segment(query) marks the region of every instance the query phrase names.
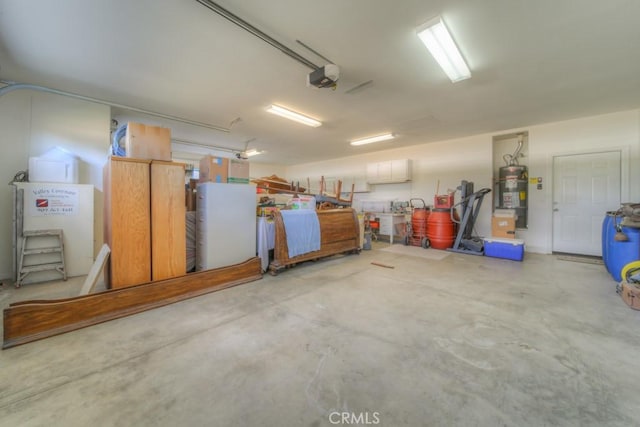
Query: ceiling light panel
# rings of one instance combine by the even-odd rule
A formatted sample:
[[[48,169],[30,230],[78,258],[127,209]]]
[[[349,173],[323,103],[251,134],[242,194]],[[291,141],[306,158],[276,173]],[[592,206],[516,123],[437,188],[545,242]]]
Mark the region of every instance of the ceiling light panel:
[[[431,54],[453,83],[467,79],[471,77],[471,73],[452,37],[448,31],[443,21],[439,16],[416,28],[417,35],[425,45]]]
[[[244,152],[244,153],[247,157],[251,157],[257,155],[262,154],[262,151],[259,151],[255,149],[251,149],[249,150]]]
[[[267,112],[284,117],[291,120],[313,127],[319,127],[323,123],[315,119],[302,114],[277,105],[271,105],[267,110]]]
[[[389,140],[395,138],[395,135],[391,133],[386,133],[388,134],[385,134],[369,137],[354,140],[350,141],[350,144],[354,146],[363,145],[378,142]]]

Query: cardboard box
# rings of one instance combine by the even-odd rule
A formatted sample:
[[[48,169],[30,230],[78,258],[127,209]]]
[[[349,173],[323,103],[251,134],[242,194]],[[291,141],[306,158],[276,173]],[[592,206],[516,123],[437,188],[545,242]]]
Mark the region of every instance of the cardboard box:
[[[516,239],[486,238],[484,239],[484,252],[485,256],[507,259],[518,261],[522,261],[524,254],[524,241]]]
[[[228,183],[235,184],[249,184],[250,180],[248,178],[228,177],[227,180]]]
[[[186,209],[188,212],[196,210],[196,201],[197,197],[196,188],[198,180],[196,179],[190,179],[187,185],[185,185],[185,199]]]
[[[517,219],[516,209],[495,209],[492,219],[492,236],[500,238],[515,238],[515,231]]]
[[[296,210],[316,210],[316,202],[315,197],[311,196],[301,196],[299,197],[292,197],[290,205],[291,209]]]
[[[206,182],[227,183],[229,167],[229,159],[207,155],[200,160],[199,167],[199,182]]]
[[[245,160],[233,159],[229,159],[229,163],[227,181],[229,183],[238,183],[249,184],[249,162]]]
[[[126,157],[133,158],[167,161],[171,161],[171,130],[167,128],[145,125],[140,123],[130,122],[127,125],[127,129],[125,137],[125,145]]]
[[[494,211],[493,216],[496,217],[502,217],[515,218],[517,221],[517,213],[516,209],[508,209],[496,208]]]
[[[502,217],[497,217],[493,216],[492,219],[492,237],[502,238],[506,238],[515,239],[516,218]]]

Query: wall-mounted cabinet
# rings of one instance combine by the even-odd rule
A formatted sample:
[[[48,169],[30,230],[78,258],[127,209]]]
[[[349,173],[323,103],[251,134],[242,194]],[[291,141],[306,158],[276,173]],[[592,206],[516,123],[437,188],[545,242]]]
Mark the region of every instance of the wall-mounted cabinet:
[[[372,184],[401,183],[406,182],[411,180],[411,161],[408,159],[404,159],[400,160],[394,160],[367,164],[367,183]]]
[[[341,180],[343,181],[342,188],[342,193],[350,193],[353,184],[353,189],[354,193],[370,192],[370,187],[366,177],[362,176],[357,177],[346,177]]]

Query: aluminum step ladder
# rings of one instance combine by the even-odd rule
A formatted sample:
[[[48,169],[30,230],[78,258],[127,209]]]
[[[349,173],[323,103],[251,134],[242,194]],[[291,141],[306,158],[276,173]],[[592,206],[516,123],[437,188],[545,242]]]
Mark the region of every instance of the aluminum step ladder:
[[[63,229],[44,229],[40,230],[32,230],[24,231],[22,236],[23,240],[18,269],[18,276],[15,287],[20,287],[26,277],[29,273],[51,270],[56,270],[63,276],[63,280],[67,281],[67,275],[65,265],[63,234]],[[28,242],[43,238],[49,238],[52,242],[55,237],[57,242],[54,246],[38,247],[29,244]],[[46,257],[47,261],[37,262],[29,262],[29,258],[35,255],[43,255],[46,254],[56,254],[59,256],[53,257]]]

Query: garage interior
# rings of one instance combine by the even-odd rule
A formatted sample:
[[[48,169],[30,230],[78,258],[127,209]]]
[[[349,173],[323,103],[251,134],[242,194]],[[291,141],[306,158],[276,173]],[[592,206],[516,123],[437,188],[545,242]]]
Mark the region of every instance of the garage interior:
[[[0,300],[4,313],[0,379],[0,412],[6,425],[353,425],[635,425],[639,305],[633,297],[640,260],[640,60],[638,55],[640,5],[633,1],[508,3],[459,0],[390,2],[379,0],[326,3],[192,0],[91,3],[73,0],[55,2],[0,0],[0,169],[7,184],[0,192]],[[443,22],[462,56],[462,74],[451,77],[423,42]],[[304,124],[280,117],[282,107],[301,113]]]

